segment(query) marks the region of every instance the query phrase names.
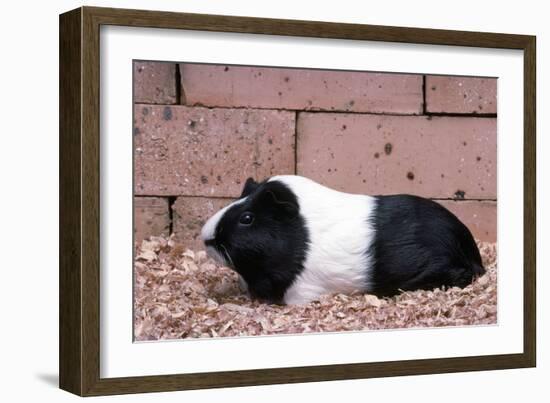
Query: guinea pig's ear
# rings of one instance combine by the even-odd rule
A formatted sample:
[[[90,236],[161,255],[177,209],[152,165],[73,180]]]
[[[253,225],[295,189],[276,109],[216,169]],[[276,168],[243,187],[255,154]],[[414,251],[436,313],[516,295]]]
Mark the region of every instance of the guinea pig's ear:
[[[249,177],[246,181],[242,192],[240,198],[246,197],[257,189],[259,185],[259,183],[255,182],[253,178]]]
[[[275,218],[281,220],[294,218],[298,214],[299,210],[295,195],[287,188],[283,185],[279,185],[273,182],[270,186],[263,189],[258,197],[258,201],[264,209],[271,211]]]

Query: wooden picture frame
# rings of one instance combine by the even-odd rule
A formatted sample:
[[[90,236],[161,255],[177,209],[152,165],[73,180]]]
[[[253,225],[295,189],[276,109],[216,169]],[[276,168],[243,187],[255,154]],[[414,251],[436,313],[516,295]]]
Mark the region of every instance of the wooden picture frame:
[[[536,171],[535,131],[536,43],[534,36],[334,23],[115,9],[82,7],[60,15],[60,345],[60,388],[82,396],[148,392],[364,378],[532,367],[536,365],[536,320],[535,257],[536,225],[535,221]],[[116,378],[100,378],[99,256],[100,234],[99,112],[100,30],[101,25],[109,25],[211,31],[227,33],[245,33],[458,46],[523,50],[524,54],[524,224],[524,258],[523,353],[511,354],[332,365]]]

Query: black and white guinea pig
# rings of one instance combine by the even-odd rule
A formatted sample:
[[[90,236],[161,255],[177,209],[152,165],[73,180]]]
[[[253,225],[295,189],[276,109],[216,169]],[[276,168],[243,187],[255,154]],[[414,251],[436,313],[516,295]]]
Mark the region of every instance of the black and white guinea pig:
[[[475,277],[484,273],[480,254],[472,235],[468,229],[456,216],[434,201],[410,195],[371,196],[345,193],[333,190],[301,176],[285,175],[272,177],[259,184],[249,177],[239,199],[220,210],[206,222],[201,232],[208,254],[237,272],[245,282],[251,297],[276,303],[303,304],[329,293],[349,293],[357,291],[383,296],[391,296],[403,290],[431,289],[443,286],[466,287]]]

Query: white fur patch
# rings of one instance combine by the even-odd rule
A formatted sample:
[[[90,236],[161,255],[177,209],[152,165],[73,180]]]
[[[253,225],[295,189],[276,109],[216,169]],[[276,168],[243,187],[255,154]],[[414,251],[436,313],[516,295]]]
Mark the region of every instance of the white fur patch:
[[[235,205],[243,203],[246,199],[245,197],[229,204],[214,214],[204,225],[201,230],[201,238],[203,241],[212,240],[215,238],[216,229],[220,220],[228,209]],[[232,266],[232,262],[227,260],[226,256],[221,253],[211,246],[207,246],[206,251],[209,256],[219,263],[225,266]]]
[[[207,221],[204,225],[201,230],[201,239],[204,241],[209,240],[213,240],[215,237],[215,232],[218,224],[221,219],[227,210],[233,206],[243,203],[248,197],[244,197],[233,202],[221,209],[212,216]]]
[[[310,243],[304,264],[304,269],[285,293],[284,300],[286,304],[303,304],[319,298],[322,294],[335,293],[350,293],[354,291],[367,291],[369,287],[369,276],[371,260],[367,253],[374,236],[374,230],[369,222],[369,218],[375,207],[375,199],[370,196],[345,193],[328,188],[304,177],[288,175],[281,175],[269,179],[280,181],[289,187],[298,198],[301,214],[304,219],[309,233]]]

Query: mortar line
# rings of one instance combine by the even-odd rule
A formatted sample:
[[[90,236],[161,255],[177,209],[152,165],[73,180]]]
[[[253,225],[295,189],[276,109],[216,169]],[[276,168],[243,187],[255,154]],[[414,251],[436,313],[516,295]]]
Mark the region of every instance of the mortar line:
[[[176,199],[180,197],[193,198],[223,199],[235,199],[239,196],[221,196],[199,195],[168,195],[146,194],[134,194],[134,197],[139,197],[137,198],[145,197],[168,198],[170,208],[174,203]],[[447,201],[466,202],[470,201],[485,202],[496,202],[499,200],[492,198],[467,198],[461,199],[449,197],[450,198],[438,197],[428,197],[430,196],[424,198],[436,201]]]
[[[235,199],[239,197],[237,196],[221,196],[199,195],[169,195],[147,194],[134,194],[134,197],[139,197],[137,198],[145,197],[166,198],[171,199],[169,198],[173,198],[176,199],[180,197],[195,198],[222,199]]]
[[[427,114],[426,95],[426,75],[423,75],[422,78],[422,97],[423,95],[422,104],[422,114],[425,115]]]
[[[463,198],[465,199],[459,198],[449,198],[433,197],[428,198],[435,201],[449,201],[464,202],[468,201],[487,202],[497,202],[497,199],[487,198]]]
[[[178,63],[176,63],[175,66],[175,80],[176,90],[176,104],[181,106],[182,102],[182,88],[181,75],[180,68]]]
[[[299,111],[295,111],[294,135],[294,174],[297,175],[298,173],[298,168],[297,170],[298,164],[298,127]]]
[[[384,116],[422,117],[426,118],[437,117],[453,117],[476,118],[493,118],[497,117],[497,113],[464,113],[430,112],[425,114],[413,113],[377,112],[344,111],[336,110],[318,110],[298,109],[276,108],[254,107],[232,106],[233,107],[223,106],[207,106],[200,104],[183,105],[175,104],[162,104],[142,102],[137,102],[133,105],[138,106],[142,105],[147,106],[184,106],[190,108],[202,108],[210,110],[217,109],[248,110],[275,111],[280,111],[298,113],[323,114],[344,114],[361,115]]]
[[[169,226],[169,235],[173,234],[174,232],[174,209],[173,207],[177,199],[177,196],[169,196],[167,197],[168,201],[168,206]]]

